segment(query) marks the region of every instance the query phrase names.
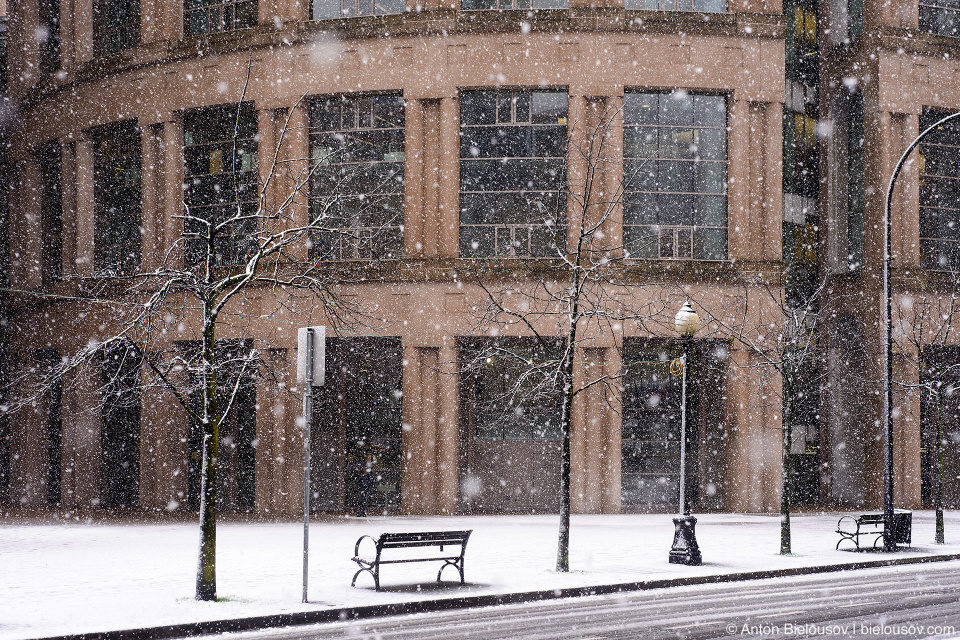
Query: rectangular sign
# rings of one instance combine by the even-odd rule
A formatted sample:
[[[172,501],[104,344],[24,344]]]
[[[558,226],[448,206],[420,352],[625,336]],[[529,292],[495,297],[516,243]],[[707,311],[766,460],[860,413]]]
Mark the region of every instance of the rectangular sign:
[[[297,371],[297,386],[306,386],[308,368],[312,368],[312,386],[319,387],[324,386],[325,370],[325,326],[319,326],[298,328]],[[307,334],[312,331],[313,335],[313,357],[311,363],[308,352],[308,341]]]

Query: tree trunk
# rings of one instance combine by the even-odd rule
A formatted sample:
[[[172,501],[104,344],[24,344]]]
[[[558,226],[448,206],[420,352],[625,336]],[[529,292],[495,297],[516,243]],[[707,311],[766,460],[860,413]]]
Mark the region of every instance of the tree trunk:
[[[792,444],[792,405],[789,395],[793,392],[792,388],[785,394],[783,422],[782,467],[782,479],[780,509],[781,522],[780,555],[788,555],[792,554],[790,517],[791,507],[792,475],[792,465],[790,455]],[[788,377],[787,383],[793,386],[792,377]]]
[[[564,401],[561,420],[562,442],[560,480],[561,484],[560,527],[559,531],[557,565],[557,572],[569,572],[570,507],[571,426],[572,406],[575,393],[573,387],[573,367],[575,343],[572,337],[568,337],[568,345],[564,355],[565,360],[562,365],[562,380],[564,384]],[[575,324],[571,334],[575,333]]]
[[[201,536],[196,585],[196,600],[216,601],[216,541],[218,456],[220,419],[218,415],[217,386],[215,363],[215,321],[208,320],[204,331],[203,358],[205,367],[203,376],[204,410],[201,480],[200,526]]]

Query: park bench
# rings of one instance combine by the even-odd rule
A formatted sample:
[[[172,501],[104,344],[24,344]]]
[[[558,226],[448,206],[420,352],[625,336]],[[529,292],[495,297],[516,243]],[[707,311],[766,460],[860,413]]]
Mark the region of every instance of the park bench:
[[[853,542],[857,551],[869,548],[877,548],[878,543],[882,541],[885,523],[883,514],[872,513],[856,516],[842,516],[838,522],[837,532],[841,537],[837,544],[836,550],[845,539]],[[912,512],[908,510],[895,509],[893,521],[894,531],[894,544],[898,545],[903,544],[907,545],[911,544],[912,526]],[[861,545],[860,537],[874,537],[873,544],[868,547]]]
[[[437,582],[440,583],[442,571],[449,565],[458,570],[461,584],[464,584],[464,554],[466,545],[472,530],[462,531],[420,532],[410,533],[383,533],[377,539],[367,535],[360,537],[355,546],[355,554],[352,559],[361,567],[352,578],[351,586],[355,586],[356,580],[362,572],[370,573],[373,578],[376,590],[380,591],[380,565],[385,564],[439,561],[443,563],[437,575]],[[360,556],[360,545],[366,539],[371,540],[375,546],[375,555],[371,560]],[[418,555],[401,551],[405,549],[428,549],[437,548],[435,552]],[[444,552],[445,547],[457,547],[457,553]],[[391,556],[396,552],[397,557],[383,558],[384,552]]]

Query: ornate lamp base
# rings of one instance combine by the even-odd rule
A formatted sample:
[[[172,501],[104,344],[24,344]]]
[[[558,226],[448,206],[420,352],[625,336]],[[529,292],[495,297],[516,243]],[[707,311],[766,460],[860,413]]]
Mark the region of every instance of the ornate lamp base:
[[[669,563],[696,566],[702,565],[702,559],[695,533],[695,525],[697,521],[695,517],[689,515],[672,519],[675,525],[675,536],[669,556]]]

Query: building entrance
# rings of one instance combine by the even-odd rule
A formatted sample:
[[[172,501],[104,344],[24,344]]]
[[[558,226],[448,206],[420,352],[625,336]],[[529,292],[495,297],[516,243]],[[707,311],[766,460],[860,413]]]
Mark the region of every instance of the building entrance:
[[[314,391],[314,415],[311,432],[311,485],[313,493],[310,509],[318,512],[379,514],[395,512],[399,509],[402,450],[401,402],[402,396],[402,346],[399,338],[332,338],[327,340],[326,361],[326,385]]]
[[[530,365],[556,356],[536,347],[534,343],[520,339],[503,339],[496,344],[503,349],[490,350],[493,341],[472,341],[460,344],[464,371],[461,378],[461,458],[460,462],[461,510],[470,513],[558,512],[560,506],[559,483],[561,448],[560,418],[562,407],[561,390],[542,384]]]

